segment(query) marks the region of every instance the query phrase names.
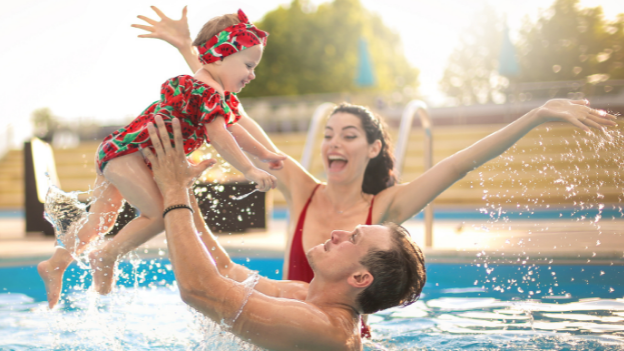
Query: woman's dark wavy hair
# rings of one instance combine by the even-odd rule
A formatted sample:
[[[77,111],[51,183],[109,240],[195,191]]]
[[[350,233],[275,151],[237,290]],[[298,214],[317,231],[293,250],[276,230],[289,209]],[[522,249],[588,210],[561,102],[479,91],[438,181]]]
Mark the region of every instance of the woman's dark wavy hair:
[[[381,118],[375,115],[365,107],[346,103],[342,103],[332,111],[331,116],[337,113],[349,113],[359,118],[366,134],[367,142],[371,144],[380,139],[382,145],[379,154],[374,158],[370,160],[365,171],[362,187],[364,193],[376,195],[383,190],[397,183],[398,180],[393,171],[394,165],[394,156],[391,141],[387,131],[387,127]]]

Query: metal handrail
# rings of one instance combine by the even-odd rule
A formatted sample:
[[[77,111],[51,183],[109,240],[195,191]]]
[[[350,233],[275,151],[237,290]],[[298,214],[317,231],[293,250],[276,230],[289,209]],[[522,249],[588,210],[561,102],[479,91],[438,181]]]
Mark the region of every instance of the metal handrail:
[[[301,160],[301,164],[306,170],[310,170],[316,137],[319,127],[324,118],[328,113],[331,110],[336,106],[334,103],[326,102],[317,107],[310,122],[307,135],[306,140]]]
[[[395,162],[394,171],[396,176],[399,177],[401,173],[403,165],[410,133],[414,116],[418,113],[425,136],[424,157],[424,165],[425,171],[429,169],[433,166],[433,157],[432,126],[431,119],[428,112],[427,106],[423,101],[417,100],[412,100],[406,106],[402,115],[399,130],[399,136],[396,144],[395,153]],[[433,208],[431,203],[424,208],[425,226],[425,247],[433,247]]]

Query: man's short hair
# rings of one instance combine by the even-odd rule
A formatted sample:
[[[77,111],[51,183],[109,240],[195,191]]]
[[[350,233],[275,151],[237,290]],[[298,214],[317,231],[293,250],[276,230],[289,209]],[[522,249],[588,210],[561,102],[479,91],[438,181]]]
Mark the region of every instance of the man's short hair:
[[[407,230],[403,227],[394,223],[387,222],[382,225],[391,231],[392,249],[385,251],[373,249],[368,252],[360,262],[374,277],[373,283],[360,293],[357,298],[357,302],[363,313],[370,314],[378,311],[397,306],[407,306],[415,302],[419,297],[426,281],[426,272],[424,256],[421,249],[415,244]]]

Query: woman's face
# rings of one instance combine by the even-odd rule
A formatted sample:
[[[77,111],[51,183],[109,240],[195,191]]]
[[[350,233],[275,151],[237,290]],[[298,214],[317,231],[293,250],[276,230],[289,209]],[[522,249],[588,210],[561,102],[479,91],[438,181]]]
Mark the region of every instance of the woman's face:
[[[359,117],[349,113],[339,112],[330,117],[325,127],[324,134],[324,139],[322,143],[321,149],[324,167],[326,171],[328,182],[336,182],[341,183],[355,181],[362,177],[370,159],[378,155],[382,143],[378,140],[369,145]]]

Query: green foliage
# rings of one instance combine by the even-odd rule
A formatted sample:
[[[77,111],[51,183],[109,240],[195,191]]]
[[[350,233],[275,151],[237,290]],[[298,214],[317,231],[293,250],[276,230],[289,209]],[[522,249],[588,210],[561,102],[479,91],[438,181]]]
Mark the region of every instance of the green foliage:
[[[281,7],[266,14],[264,18],[255,24],[260,28],[270,33],[262,61],[256,70],[257,79],[242,91],[241,96],[254,96],[292,95],[337,92],[378,91],[390,91],[409,86],[415,88],[417,84],[418,70],[409,65],[403,54],[399,35],[388,29],[377,15],[372,14],[363,7],[358,0],[337,0],[319,5],[317,9],[309,11],[310,5],[304,1],[294,0],[289,7]],[[355,80],[358,58],[358,42],[361,37],[366,38],[375,72],[376,86],[368,88],[356,87]]]
[[[525,20],[516,49],[521,68],[520,75],[510,78],[516,82],[533,82],[579,80],[585,79],[591,82],[597,79],[624,79],[624,15],[620,15],[612,24],[604,19],[601,7],[591,8],[582,8],[578,6],[579,0],[555,0],[552,6],[538,18],[535,23]],[[498,58],[503,32],[503,21],[491,8],[486,7],[464,34],[460,45],[451,56],[441,84],[443,90],[450,96],[456,97],[460,102],[465,104],[490,102],[504,90],[506,83],[497,75]]]
[[[624,78],[624,44],[623,19],[622,15],[617,22],[612,24],[604,21],[602,7],[590,8],[579,8],[578,4],[579,0],[557,0],[545,15],[539,18],[536,24],[526,23],[521,33],[522,39],[518,46],[522,72],[519,81],[551,81],[583,79],[594,74],[608,74],[610,78]]]
[[[442,89],[450,96],[456,97],[462,104],[487,103],[498,99],[497,92],[503,88],[504,81],[497,75],[498,60],[502,39],[503,24],[502,20],[490,5],[486,4],[473,20],[461,37],[459,46],[452,53],[440,84]]]
[[[33,123],[34,131],[35,135],[41,138],[46,138],[50,137],[53,132],[59,127],[59,123],[57,119],[49,108],[40,108],[33,111],[31,115],[31,122]]]

